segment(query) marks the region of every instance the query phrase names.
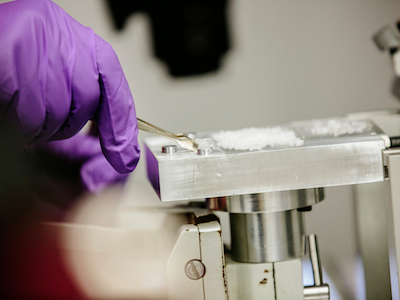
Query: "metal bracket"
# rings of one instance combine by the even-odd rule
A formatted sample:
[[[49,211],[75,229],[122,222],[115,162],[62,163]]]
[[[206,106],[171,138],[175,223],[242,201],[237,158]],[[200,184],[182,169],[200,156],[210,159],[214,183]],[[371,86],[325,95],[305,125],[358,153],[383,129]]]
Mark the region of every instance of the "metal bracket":
[[[388,162],[389,160],[389,156],[394,155],[400,155],[400,149],[398,148],[395,148],[391,149],[386,149],[382,150],[383,166],[384,174],[384,178],[385,180],[389,180],[389,166]]]
[[[400,300],[400,279],[398,275],[398,267],[400,264],[400,220],[398,217],[400,213],[400,149],[389,149],[383,151],[383,164],[387,172],[387,177],[385,181],[385,195],[387,206],[388,241],[390,274],[392,299]]]
[[[194,299],[199,300],[227,300],[227,290],[225,276],[225,261],[221,230],[221,226],[217,217],[212,214],[203,214],[201,213],[194,216],[195,225],[183,225],[179,230],[179,235],[169,259],[167,263],[168,293],[169,299],[178,300]]]

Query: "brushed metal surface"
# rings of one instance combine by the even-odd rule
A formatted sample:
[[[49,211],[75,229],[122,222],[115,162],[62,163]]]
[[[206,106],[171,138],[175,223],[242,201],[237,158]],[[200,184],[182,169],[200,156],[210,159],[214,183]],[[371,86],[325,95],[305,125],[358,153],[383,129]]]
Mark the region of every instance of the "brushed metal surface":
[[[292,123],[289,127],[299,135],[304,141],[304,145],[296,147],[270,147],[257,151],[237,151],[223,149],[215,145],[213,154],[206,156],[200,156],[195,153],[179,147],[177,152],[172,155],[161,154],[161,147],[167,143],[163,137],[152,137],[145,140],[145,149],[147,161],[147,168],[149,180],[162,201],[175,201],[229,196],[315,188],[383,181],[384,175],[382,164],[382,151],[386,146],[381,131],[371,122],[365,131],[336,136],[330,135],[313,135],[311,130],[316,125],[315,121]],[[196,133],[197,138],[209,138],[212,133]]]
[[[231,252],[233,260],[248,263],[260,263],[284,261],[299,258],[305,255],[305,232],[304,213],[295,209],[289,211],[270,213],[263,213],[241,214],[233,213],[229,214],[230,218],[231,234]]]

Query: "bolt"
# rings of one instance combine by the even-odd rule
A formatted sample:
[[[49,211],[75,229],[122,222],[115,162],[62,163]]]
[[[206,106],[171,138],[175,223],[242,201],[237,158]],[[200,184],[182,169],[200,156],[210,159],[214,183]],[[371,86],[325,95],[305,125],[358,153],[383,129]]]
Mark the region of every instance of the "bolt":
[[[199,155],[209,155],[213,153],[213,145],[210,139],[206,138],[202,138],[204,139],[196,139],[196,143],[198,144],[198,148],[197,153]]]
[[[197,154],[200,155],[205,155],[205,156],[209,155],[213,153],[213,148],[211,147],[207,148],[198,148]]]
[[[175,145],[165,145],[167,146],[163,146],[162,149],[162,153],[166,153],[171,154],[177,152],[177,146]]]
[[[185,267],[185,273],[187,277],[193,280],[197,280],[205,276],[205,267],[201,261],[199,260],[193,259],[188,262]]]

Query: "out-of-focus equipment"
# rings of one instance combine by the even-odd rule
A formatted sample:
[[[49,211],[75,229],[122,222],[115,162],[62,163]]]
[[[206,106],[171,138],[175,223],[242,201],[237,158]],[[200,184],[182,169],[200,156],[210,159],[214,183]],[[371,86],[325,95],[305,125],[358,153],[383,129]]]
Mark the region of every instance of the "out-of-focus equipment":
[[[150,20],[152,33],[154,54],[168,66],[169,73],[176,77],[202,74],[218,70],[221,58],[229,50],[229,36],[227,16],[227,8],[228,0],[195,0],[191,1],[173,0],[162,1],[158,0],[142,1],[116,0],[108,0],[115,25],[118,30],[122,30],[127,19],[132,13],[139,11],[147,13]]]
[[[386,50],[390,51],[392,54],[398,51],[398,50],[400,46],[400,39],[399,24],[388,24],[382,28],[376,33],[374,34],[373,39],[376,44],[378,48],[385,51]]]
[[[399,30],[400,26],[400,22],[395,24],[389,24],[380,29],[373,37],[373,39],[378,48],[383,51],[387,51],[391,54],[393,61],[394,70],[396,75],[400,77],[400,57],[399,53],[400,43],[400,32]]]
[[[149,137],[145,139],[146,164],[149,181],[163,203],[146,207],[119,207],[119,221],[117,228],[97,227],[75,224],[50,224],[49,227],[62,233],[71,266],[84,290],[94,299],[109,298],[128,298],[226,300],[259,300],[263,299],[294,300],[329,299],[334,290],[324,282],[316,236],[305,231],[305,217],[314,205],[324,200],[324,188],[354,184],[358,208],[365,209],[365,202],[379,202],[372,215],[364,210],[359,211],[365,217],[358,222],[378,219],[377,215],[387,206],[387,214],[383,214],[383,227],[361,227],[360,235],[368,295],[367,299],[399,299],[398,266],[400,262],[400,176],[400,151],[394,147],[400,132],[400,114],[395,111],[380,112],[353,114],[343,118],[294,122],[284,126],[265,128],[261,131],[217,132],[192,133],[202,151],[191,151],[174,144],[175,151],[164,151],[165,147],[175,143],[163,137]],[[312,264],[314,285],[303,286],[303,263],[307,243]],[[230,227],[223,227],[219,217],[229,217],[221,221],[229,221]],[[223,235],[230,235],[230,245],[224,243]],[[382,245],[386,245],[386,256],[377,256],[382,254]],[[254,142],[251,150],[245,148],[246,144]],[[258,137],[253,140],[247,138],[253,134]],[[236,135],[242,137],[230,144]],[[79,211],[92,211],[87,206]],[[102,201],[95,201],[97,210]],[[267,140],[261,136],[260,132],[267,135]],[[105,211],[114,211],[106,206]]]
[[[392,83],[392,93],[400,100],[400,54],[399,50],[400,46],[400,24],[398,21],[397,23],[389,24],[380,29],[379,31],[374,34],[373,39],[377,47],[382,51],[386,51],[390,54],[392,62],[395,75],[396,75]]]

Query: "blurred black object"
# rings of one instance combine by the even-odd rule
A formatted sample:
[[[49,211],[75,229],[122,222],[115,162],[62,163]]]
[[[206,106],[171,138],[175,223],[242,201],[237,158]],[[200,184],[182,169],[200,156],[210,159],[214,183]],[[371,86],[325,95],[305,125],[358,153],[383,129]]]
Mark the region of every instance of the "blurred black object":
[[[400,99],[400,78],[396,76],[394,76],[392,80],[391,91],[394,96],[398,99]]]
[[[7,227],[12,227],[24,222],[33,218],[40,218],[49,221],[57,220],[62,217],[84,191],[80,178],[80,165],[71,163],[50,153],[34,148],[30,145],[25,145],[18,129],[3,113],[4,109],[0,106],[0,231]]]
[[[177,0],[107,0],[117,29],[122,30],[127,19],[134,12],[141,11],[148,14],[151,23],[154,52],[156,56],[167,64],[170,74],[175,77],[197,75],[215,71],[219,68],[221,58],[229,48],[229,39],[226,10],[228,0],[193,0],[189,1]]]
[[[64,210],[52,208],[65,208],[72,204],[71,200],[72,192],[70,188],[74,186],[68,181],[74,170],[69,166],[62,168],[60,163],[54,164],[55,160],[49,160],[49,156],[40,157],[30,150],[29,146],[25,145],[18,129],[6,116],[4,107],[0,106],[0,245],[0,281],[1,299],[52,299],[56,300],[67,299],[82,300],[86,299],[71,276],[64,259],[64,253],[58,246],[61,237],[49,231],[47,227],[42,225],[42,221],[64,221],[63,215]],[[79,172],[72,177],[79,178]],[[68,186],[63,185],[68,182]]]

